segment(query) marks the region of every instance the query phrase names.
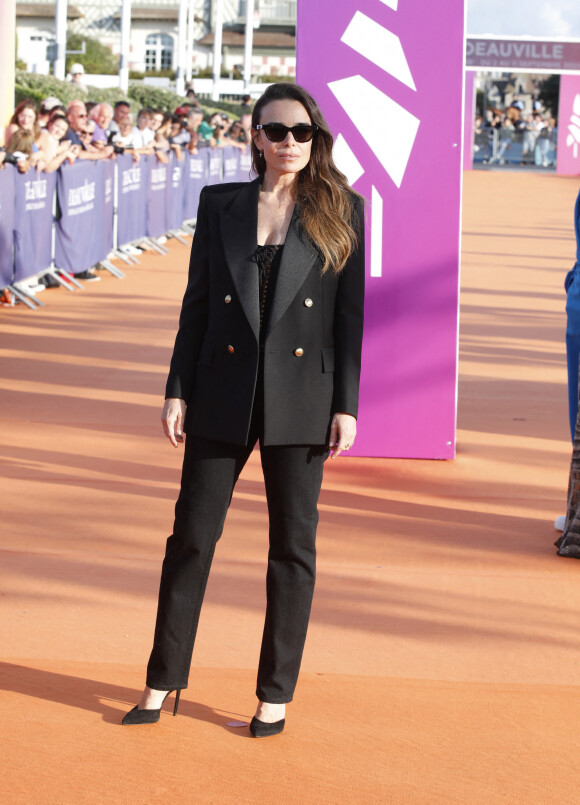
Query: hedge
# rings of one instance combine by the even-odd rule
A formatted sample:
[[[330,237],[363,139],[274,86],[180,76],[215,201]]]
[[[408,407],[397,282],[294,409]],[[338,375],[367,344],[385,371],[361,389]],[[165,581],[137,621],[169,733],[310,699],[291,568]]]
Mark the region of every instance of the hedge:
[[[15,106],[27,99],[33,100],[40,106],[41,101],[48,96],[55,96],[66,106],[72,99],[78,99],[96,102],[107,102],[111,104],[124,99],[129,101],[134,116],[142,106],[158,108],[171,113],[179,106],[187,102],[185,98],[170,90],[146,85],[140,82],[130,82],[127,94],[117,88],[100,88],[88,86],[88,95],[70,82],[57,79],[52,76],[16,71],[15,94]],[[240,104],[222,101],[210,101],[202,104],[207,119],[216,111],[225,111],[233,117],[240,117]]]
[[[88,87],[88,95],[70,82],[59,80],[54,77],[21,71],[16,71],[15,90],[15,107],[24,99],[31,99],[39,103],[48,96],[56,96],[65,106],[73,99],[89,100],[96,102],[107,102],[113,105],[116,101],[128,98],[120,89]]]

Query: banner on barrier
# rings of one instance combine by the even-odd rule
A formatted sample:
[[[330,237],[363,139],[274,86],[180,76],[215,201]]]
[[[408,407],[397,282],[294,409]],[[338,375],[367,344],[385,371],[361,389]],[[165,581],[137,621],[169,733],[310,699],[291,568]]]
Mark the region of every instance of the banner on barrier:
[[[237,182],[239,179],[239,157],[241,150],[232,146],[227,146],[222,149],[223,169],[223,182]]]
[[[59,215],[56,225],[55,252],[55,265],[73,274],[83,272],[106,257],[108,250],[104,241],[104,170],[102,162],[92,161],[78,161],[71,165],[62,165],[57,175],[57,192]]]
[[[173,153],[169,167],[170,176],[169,189],[167,193],[167,230],[176,230],[180,228],[184,219],[184,205],[186,185],[186,162],[185,158],[179,160]]]
[[[14,173],[14,281],[24,280],[50,267],[52,258],[52,239],[53,205],[56,182],[56,174],[39,172],[32,168],[27,174]]]
[[[147,209],[149,164],[147,157],[142,157],[138,163],[134,162],[132,156],[125,154],[117,157],[116,161],[117,167],[117,244],[126,244],[145,236],[147,232]]]
[[[208,160],[207,185],[219,184],[222,180],[222,151],[221,150],[210,150]]]
[[[147,197],[147,236],[156,238],[161,236],[168,231],[167,218],[167,194],[169,182],[170,168],[168,164],[161,163],[154,157],[149,157],[149,179]]]
[[[245,182],[250,181],[256,176],[252,172],[252,163],[250,146],[249,148],[248,146],[245,152],[240,151],[240,154],[238,166],[239,173],[238,174],[238,181]]]
[[[14,266],[13,248],[14,238],[14,181],[16,169],[13,165],[7,165],[0,172],[0,289],[12,283],[12,278]]]
[[[184,201],[183,214],[184,220],[191,220],[196,218],[200,194],[203,187],[206,183],[208,160],[208,151],[206,149],[197,154],[187,154],[185,171],[186,185]]]

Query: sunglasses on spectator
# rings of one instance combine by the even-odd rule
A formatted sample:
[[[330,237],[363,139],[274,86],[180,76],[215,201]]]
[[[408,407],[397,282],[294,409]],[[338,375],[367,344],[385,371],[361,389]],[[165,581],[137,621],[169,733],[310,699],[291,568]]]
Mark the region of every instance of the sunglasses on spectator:
[[[282,124],[273,123],[271,124],[258,124],[255,130],[263,130],[267,138],[272,142],[283,142],[286,138],[289,132],[291,132],[296,142],[301,143],[305,143],[310,141],[317,130],[319,126],[313,125],[299,124],[292,127],[288,127]]]

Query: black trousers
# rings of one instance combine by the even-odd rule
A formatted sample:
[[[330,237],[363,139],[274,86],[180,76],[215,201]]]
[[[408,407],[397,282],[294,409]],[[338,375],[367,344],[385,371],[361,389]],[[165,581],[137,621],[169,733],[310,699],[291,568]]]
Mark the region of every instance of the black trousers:
[[[187,687],[193,649],[202,603],[216,544],[221,535],[235,484],[255,444],[259,439],[269,516],[269,547],[267,577],[267,606],[258,673],[256,695],[263,702],[286,703],[292,700],[301,662],[308,624],[315,581],[315,538],[318,519],[317,506],[322,480],[324,462],[328,456],[328,447],[298,445],[266,446],[262,444],[263,423],[262,394],[259,382],[247,447],[200,439],[186,438],[180,495],[176,504],[173,534],[168,538],[162,571],[154,643],[147,670],[147,686],[161,691]]]

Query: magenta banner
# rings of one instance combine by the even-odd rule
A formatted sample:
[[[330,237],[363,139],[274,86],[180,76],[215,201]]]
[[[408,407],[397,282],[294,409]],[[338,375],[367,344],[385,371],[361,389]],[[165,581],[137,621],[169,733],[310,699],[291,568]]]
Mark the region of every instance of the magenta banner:
[[[466,44],[466,67],[482,69],[535,71],[549,73],[580,70],[580,42],[556,40],[489,37],[468,37]]]
[[[560,82],[557,162],[557,173],[561,175],[580,175],[580,75],[562,75]]]
[[[317,99],[334,133],[336,160],[354,188],[367,198],[367,287],[359,427],[355,455],[427,458],[453,458],[455,445],[458,299],[464,68],[464,0],[447,0],[444,13],[434,0],[324,0],[314,3],[298,0],[297,53],[298,79]]]

